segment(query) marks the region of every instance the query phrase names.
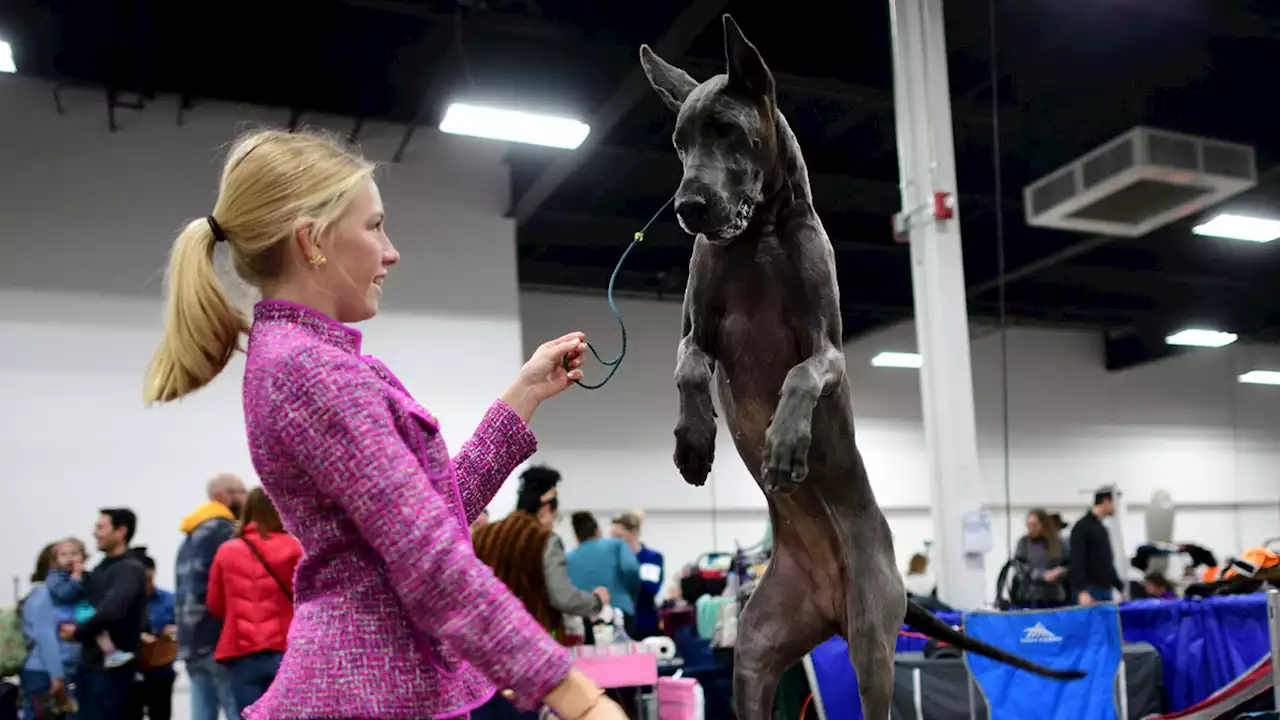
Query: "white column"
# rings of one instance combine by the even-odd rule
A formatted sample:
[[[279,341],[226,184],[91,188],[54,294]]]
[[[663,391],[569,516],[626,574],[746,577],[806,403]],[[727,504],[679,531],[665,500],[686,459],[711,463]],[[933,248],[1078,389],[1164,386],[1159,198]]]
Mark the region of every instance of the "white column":
[[[957,608],[980,608],[986,595],[983,553],[966,554],[963,523],[966,513],[978,513],[984,502],[985,489],[978,463],[967,310],[958,202],[942,0],[890,0],[895,76],[894,90],[902,198],[901,226],[909,240],[918,347],[924,361],[920,373],[925,438],[929,457],[932,517],[937,550],[934,562],[940,599]],[[947,193],[954,214],[950,220],[935,217],[935,196],[937,192]]]

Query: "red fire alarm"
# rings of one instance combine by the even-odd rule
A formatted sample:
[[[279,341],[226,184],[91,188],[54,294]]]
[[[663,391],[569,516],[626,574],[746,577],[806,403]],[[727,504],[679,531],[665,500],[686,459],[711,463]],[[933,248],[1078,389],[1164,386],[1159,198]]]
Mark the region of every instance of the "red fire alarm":
[[[934,193],[934,207],[933,212],[935,220],[949,220],[954,218],[955,210],[955,203],[951,193],[939,191]]]

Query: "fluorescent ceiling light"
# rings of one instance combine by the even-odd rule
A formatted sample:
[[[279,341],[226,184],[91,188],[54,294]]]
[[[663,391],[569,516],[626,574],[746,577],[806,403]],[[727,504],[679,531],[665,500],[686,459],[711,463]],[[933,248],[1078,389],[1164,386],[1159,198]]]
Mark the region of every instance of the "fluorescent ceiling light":
[[[1172,345],[1216,348],[1228,345],[1236,341],[1239,337],[1234,333],[1203,329],[1185,329],[1166,337],[1166,343]]]
[[[11,73],[16,73],[17,69],[13,55],[12,48],[9,42],[0,41],[0,72]]]
[[[454,103],[449,107],[439,127],[441,132],[567,149],[574,149],[580,146],[590,132],[590,125],[568,118],[484,107],[460,103]]]
[[[1248,384],[1275,385],[1280,385],[1280,371],[1272,370],[1252,370],[1238,376],[1238,382]]]
[[[1207,222],[1194,226],[1192,230],[1193,234],[1236,240],[1261,243],[1270,242],[1280,237],[1280,220],[1223,213],[1216,216]]]
[[[871,359],[871,365],[878,367],[907,368],[922,368],[922,357],[919,353],[892,352],[886,351],[878,354]]]

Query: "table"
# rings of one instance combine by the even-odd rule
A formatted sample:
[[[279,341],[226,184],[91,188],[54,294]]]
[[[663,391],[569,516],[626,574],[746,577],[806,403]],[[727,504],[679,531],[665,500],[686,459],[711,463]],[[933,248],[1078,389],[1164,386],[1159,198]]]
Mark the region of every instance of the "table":
[[[658,675],[657,655],[648,648],[636,643],[619,643],[609,646],[580,646],[573,649],[575,667],[603,689],[639,688],[656,686]],[[642,694],[637,692],[635,696],[637,719],[644,720],[645,715]]]

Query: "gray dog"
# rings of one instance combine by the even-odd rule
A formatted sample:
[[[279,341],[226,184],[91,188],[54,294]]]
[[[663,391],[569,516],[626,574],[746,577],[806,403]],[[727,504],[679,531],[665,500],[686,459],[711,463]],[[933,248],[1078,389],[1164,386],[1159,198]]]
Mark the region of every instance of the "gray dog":
[[[1042,675],[1064,679],[1080,677],[1080,672],[1051,670],[965,636],[907,600],[895,561],[890,529],[876,501],[856,444],[850,389],[842,349],[840,302],[832,247],[813,205],[806,167],[797,140],[776,105],[774,79],[760,55],[728,15],[723,16],[728,72],[701,83],[642,46],[639,59],[658,96],[677,113],[673,142],[685,170],[674,200],[681,227],[696,236],[682,312],[682,336],[675,375],[679,396],[675,462],[687,483],[704,485],[712,465],[716,430],[712,379],[738,452],[766,495],[774,534],[774,558],[742,612],[735,656],[734,696],[739,720],[763,720],[771,716],[776,688],[782,673],[820,643],[838,633],[847,639],[866,720],[886,720],[890,713],[894,649],[903,620],[933,638]]]

